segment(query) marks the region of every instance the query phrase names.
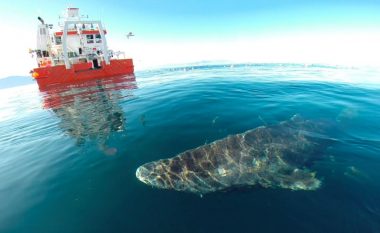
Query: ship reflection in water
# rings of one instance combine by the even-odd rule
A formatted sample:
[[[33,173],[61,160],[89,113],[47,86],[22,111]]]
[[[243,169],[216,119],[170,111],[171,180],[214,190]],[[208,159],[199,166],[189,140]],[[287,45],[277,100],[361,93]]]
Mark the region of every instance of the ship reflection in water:
[[[134,75],[116,77],[73,84],[57,85],[45,87],[40,86],[40,90],[43,97],[43,104],[45,109],[49,109],[60,119],[59,126],[66,134],[75,139],[78,146],[82,146],[86,143],[96,143],[99,149],[107,155],[113,155],[117,153],[117,149],[107,145],[107,142],[112,132],[120,132],[125,131],[126,120],[122,109],[119,103],[120,100],[133,96],[133,89],[137,88]]]

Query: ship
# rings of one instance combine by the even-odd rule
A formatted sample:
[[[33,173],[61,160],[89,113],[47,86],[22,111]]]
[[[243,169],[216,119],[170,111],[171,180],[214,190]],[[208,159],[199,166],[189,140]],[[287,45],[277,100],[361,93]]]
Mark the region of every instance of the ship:
[[[36,80],[39,86],[45,86],[51,84],[73,83],[79,81],[93,80],[117,76],[130,75],[134,73],[134,67],[132,58],[126,58],[125,53],[120,51],[115,51],[108,49],[106,37],[107,31],[99,20],[88,20],[88,16],[84,16],[80,15],[79,8],[67,8],[58,24],[58,29],[54,31],[53,25],[47,23],[40,17],[38,17],[39,22],[37,30],[37,48],[29,51],[32,55],[36,57],[38,67],[33,69],[31,72],[32,77]]]

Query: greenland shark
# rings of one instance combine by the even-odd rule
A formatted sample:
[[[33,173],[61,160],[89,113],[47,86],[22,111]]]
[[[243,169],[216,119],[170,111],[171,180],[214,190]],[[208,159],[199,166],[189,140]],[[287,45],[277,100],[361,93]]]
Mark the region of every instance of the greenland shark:
[[[227,190],[236,187],[255,186],[261,186],[265,188],[283,188],[293,190],[314,190],[320,187],[321,181],[316,177],[316,173],[306,167],[321,155],[322,151],[328,145],[321,132],[326,127],[321,123],[303,119],[296,114],[291,119],[272,126],[262,126],[239,134],[227,136],[226,138],[183,152],[174,157],[146,163],[137,169],[136,176],[142,182],[153,187],[195,193],[201,195],[217,191]]]

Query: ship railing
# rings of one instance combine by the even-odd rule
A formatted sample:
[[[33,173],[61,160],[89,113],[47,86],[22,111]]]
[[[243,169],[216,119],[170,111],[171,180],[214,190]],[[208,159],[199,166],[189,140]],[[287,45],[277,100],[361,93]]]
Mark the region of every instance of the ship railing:
[[[114,51],[112,55],[114,55],[110,57],[113,57],[114,56],[118,59],[120,59],[120,56],[123,56],[124,60],[126,57],[125,52],[121,51],[116,51],[115,53]]]

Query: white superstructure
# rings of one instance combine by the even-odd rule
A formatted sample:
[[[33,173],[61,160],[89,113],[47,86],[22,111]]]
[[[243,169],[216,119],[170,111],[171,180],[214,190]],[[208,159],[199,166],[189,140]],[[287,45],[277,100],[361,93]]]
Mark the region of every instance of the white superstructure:
[[[105,35],[107,32],[100,21],[83,20],[83,17],[80,16],[78,8],[67,8],[64,16],[59,24],[59,31],[52,32],[53,25],[44,23],[44,20],[38,17],[41,23],[38,25],[37,38],[37,49],[30,51],[36,53],[37,57],[38,66],[41,67],[61,65],[65,65],[67,69],[71,68],[73,64],[93,62],[93,68],[99,68],[104,60],[106,65],[110,64],[110,59],[113,55],[112,51],[108,50]]]

